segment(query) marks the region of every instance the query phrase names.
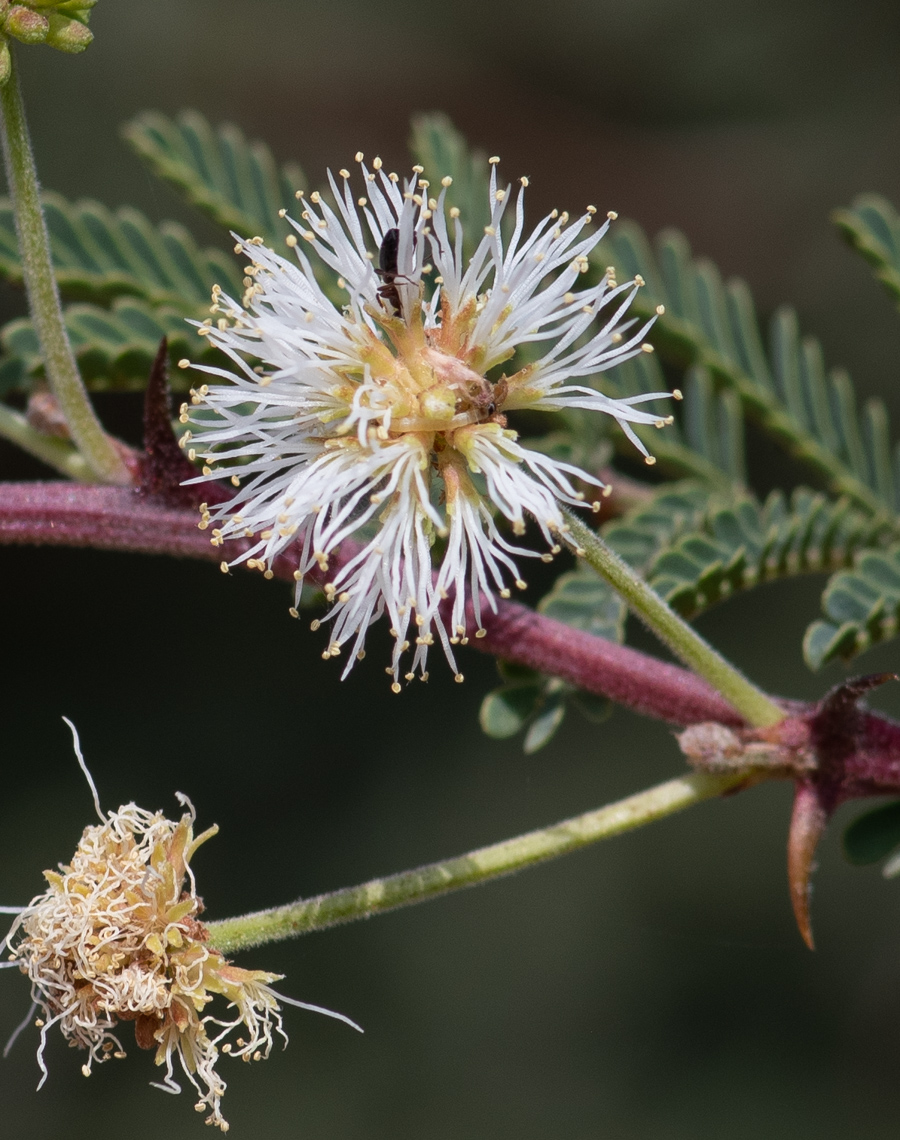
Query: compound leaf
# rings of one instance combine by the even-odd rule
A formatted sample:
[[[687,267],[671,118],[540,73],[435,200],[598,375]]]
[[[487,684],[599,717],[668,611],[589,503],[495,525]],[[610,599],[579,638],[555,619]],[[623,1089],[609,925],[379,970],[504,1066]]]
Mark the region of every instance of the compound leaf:
[[[887,199],[875,194],[864,194],[856,198],[850,208],[834,210],[832,219],[848,242],[874,267],[876,279],[880,281],[896,304],[900,305],[900,217],[894,207]]]
[[[634,314],[649,318],[661,303],[666,308],[653,327],[652,339],[663,362],[675,368],[703,367],[716,386],[735,392],[746,412],[822,478],[833,492],[849,498],[858,509],[893,526],[900,506],[900,486],[897,481],[898,451],[891,444],[886,412],[879,401],[870,402],[861,416],[856,409],[852,385],[843,371],[826,373],[818,341],[800,336],[794,312],[783,308],[773,316],[767,352],[747,285],[736,279],[724,285],[715,266],[703,259],[693,260],[686,238],[673,230],[660,233],[654,254],[639,226],[618,222],[592,257],[597,269],[614,264],[621,279],[639,274],[646,282],[633,303]]]
[[[240,297],[241,287],[235,261],[215,249],[200,249],[185,228],[171,221],[156,226],[137,210],[127,207],[113,212],[95,201],[83,200],[72,204],[58,194],[48,192],[42,197],[56,276],[64,296],[104,304],[119,296],[133,296],[156,306],[167,306],[193,317],[206,315],[212,283],[217,283],[230,295]],[[22,273],[12,207],[8,199],[0,199],[0,272],[15,283],[22,283]]]
[[[486,154],[470,149],[464,137],[453,125],[449,117],[442,113],[435,112],[413,116],[409,147],[416,161],[423,166],[432,180],[439,180],[448,175],[453,181],[447,199],[448,205],[458,207],[464,223],[464,257],[471,256],[490,220],[489,185],[489,168]]]
[[[851,823],[844,832],[843,840],[844,852],[849,862],[856,865],[865,865],[877,862],[884,858],[900,845],[900,801],[894,801],[863,814]]]
[[[200,344],[194,330],[186,322],[182,312],[169,307],[155,307],[126,296],[115,301],[110,309],[88,304],[72,304],[64,310],[65,321],[80,370],[86,382],[93,390],[143,390],[162,336],[168,337],[170,359],[175,360],[189,353],[194,360],[209,358],[211,350]],[[42,373],[43,366],[36,333],[29,319],[19,319],[9,323],[0,330],[0,340],[9,356],[21,362],[20,382]],[[170,374],[174,386],[187,387],[187,374],[175,368]]]
[[[837,573],[828,582],[822,598],[824,620],[815,621],[807,631],[804,641],[804,654],[809,665],[815,669],[835,659],[849,660],[874,644],[896,637],[900,623],[900,545],[894,545],[884,550],[867,550],[859,554],[851,568]]]
[[[235,125],[226,123],[215,128],[197,111],[184,110],[173,120],[157,112],[145,112],[126,125],[123,133],[133,148],[155,173],[175,186],[192,203],[225,228],[244,237],[261,236],[272,248],[282,244],[291,230],[289,223],[279,216],[279,211],[294,204],[296,191],[308,188],[305,176],[297,164],[287,164],[279,168],[269,148],[260,141],[249,141]]]

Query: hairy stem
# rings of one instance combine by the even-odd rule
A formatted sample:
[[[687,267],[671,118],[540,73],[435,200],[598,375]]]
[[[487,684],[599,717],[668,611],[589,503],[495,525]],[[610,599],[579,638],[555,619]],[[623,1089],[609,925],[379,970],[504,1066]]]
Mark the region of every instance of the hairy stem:
[[[560,677],[588,691],[603,695],[637,712],[683,726],[710,720],[738,727],[745,721],[715,689],[691,672],[616,643],[573,628],[510,601],[500,601],[495,614],[485,605],[481,608],[485,637],[473,640],[471,648]],[[197,527],[197,514],[189,509],[167,506],[126,489],[65,483],[37,483],[0,485],[0,544],[56,545],[160,554],[220,562],[221,553]],[[288,550],[271,565],[276,577],[292,582],[297,559]]]
[[[599,536],[571,513],[566,512],[570,535],[579,548],[578,553],[615,589],[621,594],[629,606],[681,660],[713,686],[754,727],[769,727],[784,719],[785,712],[706,642],[655,593],[642,578],[607,546]]]
[[[48,381],[62,411],[73,439],[95,478],[105,482],[124,485],[130,483],[130,475],[119,453],[97,419],[81,379],[64,323],[40,200],[37,176],[14,59],[10,77],[0,89],[0,135],[15,218],[24,278],[30,309],[40,344]]]
[[[92,480],[93,474],[84,457],[67,441],[35,431],[24,416],[0,402],[0,436],[16,444],[26,452],[74,480],[88,482]]]
[[[420,902],[504,876],[642,826],[729,791],[746,780],[746,772],[720,774],[694,773],[662,784],[609,805],[548,827],[453,858],[284,906],[207,924],[211,943],[226,954],[268,942],[278,941]]]

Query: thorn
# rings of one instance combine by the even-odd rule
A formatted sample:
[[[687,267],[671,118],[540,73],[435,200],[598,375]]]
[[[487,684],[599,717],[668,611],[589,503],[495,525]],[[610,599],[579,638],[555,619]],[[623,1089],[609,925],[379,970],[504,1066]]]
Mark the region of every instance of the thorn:
[[[182,481],[197,476],[197,469],[186,457],[179,445],[172,427],[171,410],[171,393],[168,381],[168,340],[163,337],[150,371],[145,395],[144,410],[144,451],[140,458],[140,472],[139,489],[143,496],[157,499],[170,506],[197,506],[201,496],[209,499],[211,490],[213,503],[229,497],[219,492],[218,487],[182,486]]]
[[[814,949],[810,910],[811,874],[815,868],[814,855],[827,821],[827,814],[814,785],[807,782],[797,782],[788,842],[788,876],[792,906],[799,933],[810,950]]]
[[[900,680],[898,674],[891,672],[886,672],[860,676],[841,683],[830,690],[820,702],[819,713],[840,714],[856,704],[866,693],[891,681]]]
[[[141,464],[140,490],[146,496],[157,498],[172,506],[195,505],[199,491],[180,487],[181,480],[197,474],[196,469],[187,459],[178,445],[171,425],[170,389],[168,382],[167,338],[163,337],[149,374],[144,406],[144,453]]]

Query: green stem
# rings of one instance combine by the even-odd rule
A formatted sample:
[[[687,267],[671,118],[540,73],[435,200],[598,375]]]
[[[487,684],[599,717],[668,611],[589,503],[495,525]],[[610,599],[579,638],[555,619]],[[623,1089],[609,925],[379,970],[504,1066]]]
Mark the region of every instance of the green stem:
[[[24,416],[0,402],[0,436],[16,444],[22,449],[69,478],[81,482],[93,481],[93,474],[84,457],[67,441],[40,433],[33,428]]]
[[[419,902],[503,876],[650,823],[728,791],[747,781],[747,771],[711,774],[700,772],[677,778],[617,802],[560,823],[450,859],[280,907],[208,924],[211,943],[225,954],[269,942],[278,941]]]
[[[708,644],[655,593],[642,578],[610,549],[600,537],[570,512],[566,512],[570,537],[578,547],[577,552],[615,589],[621,594],[629,606],[685,664],[715,687],[752,726],[759,727],[773,726],[785,718],[784,711]]]
[[[38,336],[49,384],[58,402],[75,443],[96,478],[104,482],[124,485],[131,481],[125,464],[97,418],[81,379],[64,323],[40,200],[37,177],[18,79],[17,68],[14,60],[7,82],[0,89],[0,134],[15,218],[24,278],[31,314]]]

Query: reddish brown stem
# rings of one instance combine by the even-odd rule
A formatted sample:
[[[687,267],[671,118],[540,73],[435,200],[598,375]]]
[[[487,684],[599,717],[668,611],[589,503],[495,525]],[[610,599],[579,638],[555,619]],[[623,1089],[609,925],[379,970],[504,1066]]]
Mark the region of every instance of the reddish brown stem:
[[[709,685],[685,669],[661,662],[640,652],[573,629],[515,603],[501,601],[496,616],[483,607],[485,636],[471,643],[481,651],[549,673],[640,712],[681,726],[713,719],[729,725],[741,725],[741,717]],[[154,553],[219,561],[222,555],[197,528],[197,515],[193,510],[161,505],[129,489],[47,482],[31,484],[5,484],[0,491],[0,544],[47,544]],[[291,580],[297,560],[283,554],[271,568],[277,577]],[[239,546],[231,544],[232,557]]]

